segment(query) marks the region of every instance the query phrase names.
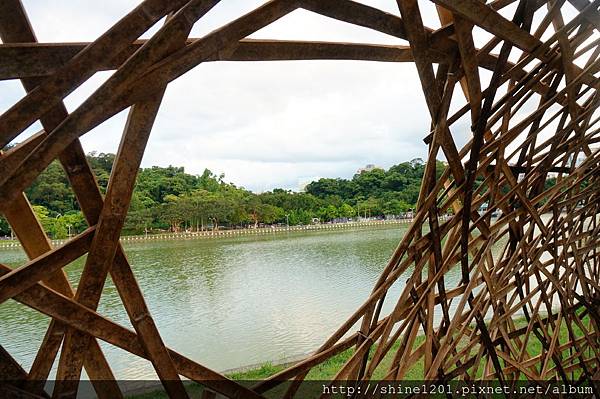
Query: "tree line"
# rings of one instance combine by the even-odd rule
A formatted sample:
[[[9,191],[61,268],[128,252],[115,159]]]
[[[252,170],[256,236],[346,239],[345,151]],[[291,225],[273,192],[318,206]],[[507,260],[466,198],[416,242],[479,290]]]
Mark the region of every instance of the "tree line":
[[[279,223],[292,225],[307,224],[359,217],[399,216],[415,207],[425,166],[421,158],[391,166],[388,170],[377,168],[355,174],[352,179],[324,178],[309,183],[302,192],[279,189],[261,193],[255,193],[225,181],[223,174],[217,175],[207,169],[200,175],[187,174],[182,166],[140,168],[123,234],[141,234],[145,232],[190,230],[195,231],[223,228],[254,227]],[[60,164],[55,161],[42,173],[26,193],[44,228],[52,238],[63,238],[83,231],[87,226],[66,176]],[[87,157],[102,190],[106,190],[115,154],[93,152]],[[10,235],[10,229],[5,220],[0,218],[0,235]],[[439,177],[445,166],[443,162],[437,160],[436,171]]]

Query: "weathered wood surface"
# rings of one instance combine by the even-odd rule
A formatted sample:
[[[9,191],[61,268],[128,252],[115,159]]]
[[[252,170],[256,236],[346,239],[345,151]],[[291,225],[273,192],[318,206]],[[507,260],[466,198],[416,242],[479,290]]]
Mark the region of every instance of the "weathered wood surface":
[[[442,28],[430,29],[422,17],[420,0],[399,0],[395,15],[351,0],[272,0],[201,38],[188,38],[191,29],[219,0],[181,1],[145,0],[92,43],[38,43],[20,0],[0,1],[0,79],[21,79],[28,94],[0,116],[0,148],[12,141],[22,142],[0,156],[0,210],[10,223],[31,261],[13,270],[0,264],[0,303],[12,298],[53,318],[31,370],[25,370],[0,346],[0,373],[18,382],[4,389],[23,397],[48,396],[41,389],[62,346],[55,397],[75,397],[82,366],[94,381],[115,379],[96,340],[100,339],[150,361],[171,397],[185,397],[180,375],[208,386],[205,396],[258,397],[290,379],[285,397],[296,397],[309,370],[352,346],[357,350],[332,378],[370,381],[388,356],[393,362],[382,372],[386,379],[401,379],[418,363],[423,364],[423,379],[439,381],[488,379],[571,380],[594,386],[600,374],[600,250],[600,154],[599,75],[600,67],[600,0],[494,0],[434,0]],[[422,133],[429,150],[416,216],[366,300],[312,356],[249,389],[164,346],[119,241],[136,174],[167,84],[202,62],[304,60],[313,59],[415,62],[431,121],[431,131]],[[52,249],[23,192],[54,158],[62,163],[90,228],[59,248]],[[251,34],[299,8],[395,37],[401,44],[311,42],[247,38]],[[128,106],[129,115],[106,195],[102,196],[78,138]],[[95,311],[109,273],[116,286],[135,331],[113,323]],[[89,99],[68,115],[62,100],[99,70],[116,71]],[[62,268],[87,252],[86,264],[76,292],[70,287]],[[99,397],[110,398],[122,396],[116,383],[94,384]],[[142,33],[166,15],[166,22],[149,40],[139,40]],[[44,130],[24,141],[20,133],[39,119]],[[444,155],[449,165],[439,179],[435,180],[435,160]],[[399,297],[390,297],[387,290],[399,279],[407,282]],[[451,286],[444,276],[457,267],[463,278]],[[475,35],[483,29],[492,37],[479,49]],[[394,304],[391,314],[382,314],[385,300]],[[542,353],[530,353],[531,342],[540,344]],[[455,212],[451,219],[438,220],[449,208]],[[455,137],[467,137],[466,144],[459,149]],[[419,333],[425,334],[423,344],[415,345]],[[462,107],[451,113],[452,99]],[[546,184],[549,177],[556,177],[556,186]],[[570,6],[579,13],[564,12]]]

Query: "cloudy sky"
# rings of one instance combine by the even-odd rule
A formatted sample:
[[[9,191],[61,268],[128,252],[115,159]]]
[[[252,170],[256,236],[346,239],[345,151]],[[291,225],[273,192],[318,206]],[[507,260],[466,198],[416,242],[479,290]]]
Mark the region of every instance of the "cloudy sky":
[[[414,65],[410,63],[349,62],[345,61],[290,61],[284,62],[229,63],[225,62],[202,64],[169,85],[144,158],[142,166],[183,165],[189,173],[201,173],[206,167],[217,173],[225,173],[227,180],[256,191],[263,191],[278,187],[296,189],[304,183],[319,177],[351,177],[362,165],[372,163],[385,167],[417,157],[426,157],[426,147],[421,140],[429,130],[429,118]],[[130,0],[80,1],[76,0],[23,0],[39,42],[90,41],[95,39],[139,2]],[[401,40],[363,28],[356,27],[302,10],[298,10],[250,36],[256,38],[322,40],[392,44],[407,44]],[[191,36],[199,37],[261,4],[261,0],[224,0],[196,24]],[[85,151],[116,152],[126,116],[126,110],[82,137]],[[97,74],[66,99],[68,110],[73,110],[111,75],[109,71]],[[0,112],[19,99],[24,93],[19,83],[12,81],[0,82]],[[395,0],[363,0],[362,2],[399,15]],[[433,28],[439,27],[433,4],[421,2],[426,24]],[[460,93],[451,108],[456,109],[465,104]],[[453,132],[462,143],[469,130]],[[40,129],[36,124],[28,132]]]

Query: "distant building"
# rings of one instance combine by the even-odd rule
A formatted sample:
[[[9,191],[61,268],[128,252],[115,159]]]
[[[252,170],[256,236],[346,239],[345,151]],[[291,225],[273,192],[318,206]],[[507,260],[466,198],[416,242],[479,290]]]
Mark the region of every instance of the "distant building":
[[[303,178],[298,180],[298,184],[297,189],[300,192],[306,192],[306,188],[310,183],[318,181],[321,177],[317,176],[309,178]]]
[[[359,174],[365,172],[370,172],[376,169],[382,169],[382,170],[384,169],[380,167],[373,164],[367,164],[366,166],[357,170],[357,174]]]

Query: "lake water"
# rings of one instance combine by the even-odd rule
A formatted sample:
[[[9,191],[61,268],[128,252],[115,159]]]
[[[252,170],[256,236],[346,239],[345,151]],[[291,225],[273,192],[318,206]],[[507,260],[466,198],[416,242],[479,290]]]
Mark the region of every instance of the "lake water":
[[[151,242],[127,244],[125,250],[162,337],[169,347],[207,366],[220,371],[267,361],[279,361],[311,352],[319,346],[364,302],[407,227],[402,225],[387,229],[282,234],[269,237]],[[28,370],[49,323],[48,318],[14,301],[10,300],[0,305],[0,343]],[[115,375],[122,379],[150,379],[156,377],[149,362],[101,342]],[[108,281],[98,311],[109,318],[130,328],[130,324],[114,285]],[[0,262],[13,266],[21,264],[26,260],[22,250],[0,250]],[[80,259],[66,268],[70,280],[75,286],[85,260]],[[455,286],[461,272],[456,268],[447,275],[447,287]],[[397,298],[406,278],[401,277],[388,297]],[[387,300],[387,310],[394,304]]]

